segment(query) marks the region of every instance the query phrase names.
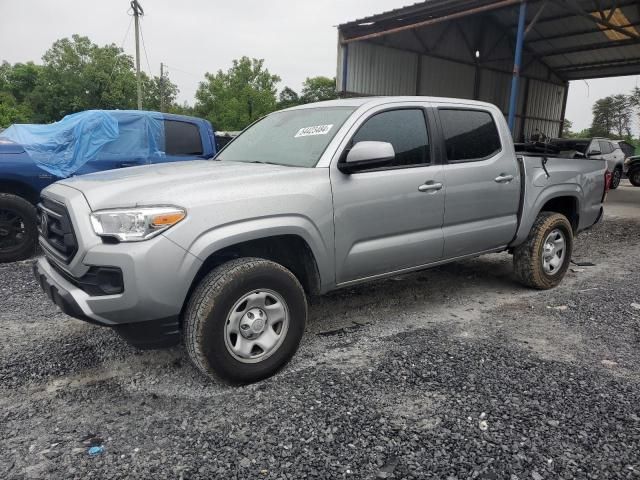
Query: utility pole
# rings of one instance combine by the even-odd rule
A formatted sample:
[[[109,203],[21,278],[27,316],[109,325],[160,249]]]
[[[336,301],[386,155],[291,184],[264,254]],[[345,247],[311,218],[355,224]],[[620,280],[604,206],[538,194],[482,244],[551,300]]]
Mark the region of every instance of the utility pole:
[[[138,1],[139,0],[132,0],[130,4],[133,11],[134,18],[135,22],[135,36],[136,58],[137,89],[137,106],[138,110],[142,110],[142,87],[141,83],[140,60],[139,30],[139,17],[144,15],[144,11]]]
[[[159,86],[160,94],[160,111],[164,113],[164,67],[163,62],[161,62],[160,67],[160,82]]]

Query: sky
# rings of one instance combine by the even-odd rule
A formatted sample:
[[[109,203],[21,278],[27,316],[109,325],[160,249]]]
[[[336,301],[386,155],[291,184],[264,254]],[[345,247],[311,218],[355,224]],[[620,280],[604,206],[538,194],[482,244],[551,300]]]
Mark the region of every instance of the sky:
[[[416,0],[271,0],[267,1],[255,0],[139,0],[146,12],[141,25],[147,55],[142,55],[142,69],[159,76],[160,62],[165,62],[171,80],[180,88],[179,101],[193,104],[195,91],[205,72],[229,69],[233,59],[245,56],[265,59],[265,66],[283,79],[279,87],[289,86],[298,92],[306,77],[321,75],[332,77],[336,74],[337,34],[336,25],[365,16],[410,4]],[[128,0],[0,0],[0,59],[11,63],[31,61],[40,62],[43,54],[55,40],[76,34],[85,35],[99,45],[114,43],[133,55],[135,51]],[[566,117],[574,123],[574,131],[589,127],[591,122],[591,106],[595,100],[615,93],[627,93],[640,82],[639,76],[571,82]]]

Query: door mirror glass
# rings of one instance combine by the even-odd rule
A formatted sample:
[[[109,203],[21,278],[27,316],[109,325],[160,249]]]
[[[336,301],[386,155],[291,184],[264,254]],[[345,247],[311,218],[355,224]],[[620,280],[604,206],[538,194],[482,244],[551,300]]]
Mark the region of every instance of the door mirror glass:
[[[588,152],[587,156],[597,156],[602,154],[601,151],[597,150],[592,150]]]
[[[351,148],[346,157],[345,161],[338,164],[339,169],[345,173],[352,173],[362,170],[383,167],[388,163],[396,158],[394,148],[391,143],[376,141],[362,141],[357,143]]]

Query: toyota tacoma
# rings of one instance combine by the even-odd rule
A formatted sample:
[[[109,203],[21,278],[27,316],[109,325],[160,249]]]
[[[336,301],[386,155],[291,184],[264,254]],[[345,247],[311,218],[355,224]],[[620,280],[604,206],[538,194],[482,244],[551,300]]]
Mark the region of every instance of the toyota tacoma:
[[[44,254],[34,265],[35,275],[44,291],[67,315],[115,329],[134,346],[153,347],[183,341],[191,361],[205,374],[236,383],[253,382],[273,374],[293,356],[303,336],[307,314],[307,296],[501,250],[512,254],[516,279],[535,289],[551,289],[561,281],[569,265],[575,235],[599,222],[610,177],[603,159],[576,160],[516,152],[502,112],[493,105],[474,101],[421,97],[388,97],[340,100],[311,104],[272,113],[250,126],[210,160],[153,165],[67,178],[44,189],[40,205],[40,241]]]

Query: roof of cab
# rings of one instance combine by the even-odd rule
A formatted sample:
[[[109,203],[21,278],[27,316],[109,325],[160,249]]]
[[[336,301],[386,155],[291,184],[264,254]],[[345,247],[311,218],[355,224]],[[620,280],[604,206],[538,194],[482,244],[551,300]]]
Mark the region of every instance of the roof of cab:
[[[453,103],[498,108],[490,103],[466,99],[441,97],[419,96],[377,96],[373,97],[353,97],[312,103],[296,106],[285,110],[297,110],[310,108],[327,107],[355,107],[368,106],[372,107],[380,105],[402,102],[422,102],[445,103]]]

